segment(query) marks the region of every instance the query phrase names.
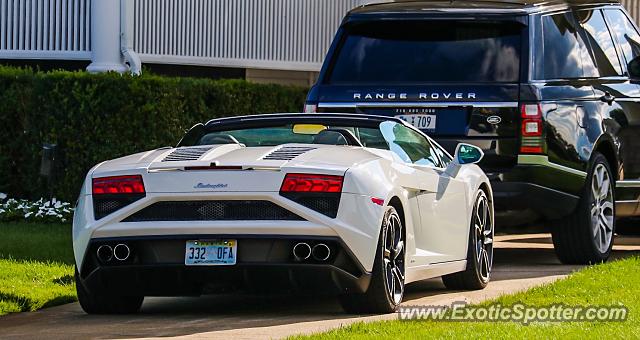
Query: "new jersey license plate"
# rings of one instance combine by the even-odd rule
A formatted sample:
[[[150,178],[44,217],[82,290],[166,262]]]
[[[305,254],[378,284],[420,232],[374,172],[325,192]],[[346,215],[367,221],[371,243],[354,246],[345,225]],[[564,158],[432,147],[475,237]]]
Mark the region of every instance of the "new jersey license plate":
[[[237,240],[219,240],[205,241],[195,240],[186,242],[185,261],[185,265],[198,266],[235,265],[237,257]]]
[[[397,115],[396,117],[401,119],[411,124],[417,128],[423,130],[436,130],[436,121],[437,115],[415,114],[411,114],[409,115]]]

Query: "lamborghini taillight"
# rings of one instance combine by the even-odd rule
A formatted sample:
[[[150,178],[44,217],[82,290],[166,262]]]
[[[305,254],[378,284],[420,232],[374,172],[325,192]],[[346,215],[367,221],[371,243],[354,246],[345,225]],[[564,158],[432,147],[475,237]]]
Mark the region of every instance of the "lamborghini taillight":
[[[92,193],[95,195],[120,194],[145,194],[145,188],[141,175],[129,175],[127,176],[118,176],[94,178],[92,184]]]
[[[343,176],[308,174],[287,174],[281,186],[280,192],[297,192],[320,193],[340,193],[342,190]]]
[[[313,174],[305,174],[293,173],[286,175],[280,189],[280,195],[310,209],[332,218],[337,216],[342,191],[344,176]]]
[[[124,176],[115,176],[94,178],[92,181],[92,187],[94,214],[96,220],[100,219],[112,213],[145,197],[146,192],[142,177],[139,175],[126,175]]]

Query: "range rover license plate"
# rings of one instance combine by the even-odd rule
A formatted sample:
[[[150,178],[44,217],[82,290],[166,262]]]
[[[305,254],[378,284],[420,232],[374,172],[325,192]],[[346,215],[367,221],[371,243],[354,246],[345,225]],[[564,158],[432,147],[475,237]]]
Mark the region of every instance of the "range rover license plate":
[[[415,114],[411,114],[409,115],[396,115],[396,117],[401,119],[411,124],[417,128],[423,130],[436,130],[436,121],[437,115]]]
[[[237,240],[217,240],[205,241],[195,240],[186,242],[185,259],[185,265],[190,266],[212,266],[235,265],[237,257]]]

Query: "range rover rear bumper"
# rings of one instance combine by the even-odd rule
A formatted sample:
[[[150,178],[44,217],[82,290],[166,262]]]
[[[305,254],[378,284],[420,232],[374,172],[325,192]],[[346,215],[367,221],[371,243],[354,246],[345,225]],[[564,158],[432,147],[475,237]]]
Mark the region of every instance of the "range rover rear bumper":
[[[513,168],[499,172],[489,172],[488,175],[491,180],[494,194],[495,208],[498,215],[510,212],[521,212],[528,211],[541,218],[551,220],[562,218],[572,213],[577,207],[587,174],[582,171],[551,163],[546,156],[528,155],[518,157],[518,164]]]
[[[549,162],[546,156],[521,156],[517,166],[507,171],[488,173],[492,183],[494,195],[496,214],[500,217],[497,224],[502,224],[500,220],[508,225],[520,224],[512,221],[520,218],[525,222],[534,222],[530,219],[538,217],[548,220],[553,220],[568,216],[577,208],[586,180],[586,172],[569,168]],[[618,181],[615,189],[616,197],[616,215],[619,218],[640,216],[640,181],[632,180]]]
[[[575,209],[579,201],[579,197],[571,194],[536,184],[523,182],[492,182],[495,208],[498,214],[515,211],[520,212],[528,210],[541,217],[550,220],[562,218],[572,213]]]

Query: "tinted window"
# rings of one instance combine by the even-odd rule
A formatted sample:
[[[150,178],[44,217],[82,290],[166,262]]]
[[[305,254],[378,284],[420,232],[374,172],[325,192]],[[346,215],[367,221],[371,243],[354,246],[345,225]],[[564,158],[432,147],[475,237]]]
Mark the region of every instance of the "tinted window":
[[[591,10],[589,11],[582,11],[578,12],[578,16],[585,30],[585,34],[586,38],[589,42],[596,60],[598,69],[601,76],[613,76],[622,74],[622,70],[615,47],[602,13],[600,10]]]
[[[196,145],[230,144],[235,141],[249,147],[266,146],[274,146],[291,143],[316,144],[315,138],[317,134],[298,133],[294,131],[294,123],[283,126],[239,129],[207,133],[200,137]],[[332,126],[329,128],[346,129],[352,132],[360,141],[366,147],[385,149],[389,149],[379,129],[348,126]]]
[[[201,137],[197,144],[200,145],[227,144],[234,139],[240,143],[250,147],[261,146],[274,146],[289,143],[313,143],[313,135],[305,134],[298,134],[294,133],[292,124],[285,126],[242,129],[208,133]]]
[[[337,56],[334,60],[333,67],[326,81],[332,83],[361,83],[418,82],[432,81],[445,82],[517,82],[519,78],[520,48],[520,37],[522,26],[514,22],[489,23],[461,21],[394,21],[381,21],[353,24],[345,29],[345,36]]]
[[[615,37],[622,51],[627,63],[631,62],[636,57],[640,54],[640,37],[632,24],[623,12],[619,10],[606,10],[605,13],[607,17],[612,33]]]
[[[587,49],[577,33],[575,21],[570,13],[564,13],[542,17],[543,37],[543,66],[538,68],[536,75],[538,79],[551,79],[572,78],[597,77],[598,75],[595,65]]]
[[[404,162],[437,167],[439,163],[428,140],[423,136],[417,132],[401,124],[389,121],[381,123],[380,130],[391,151],[398,155]]]

